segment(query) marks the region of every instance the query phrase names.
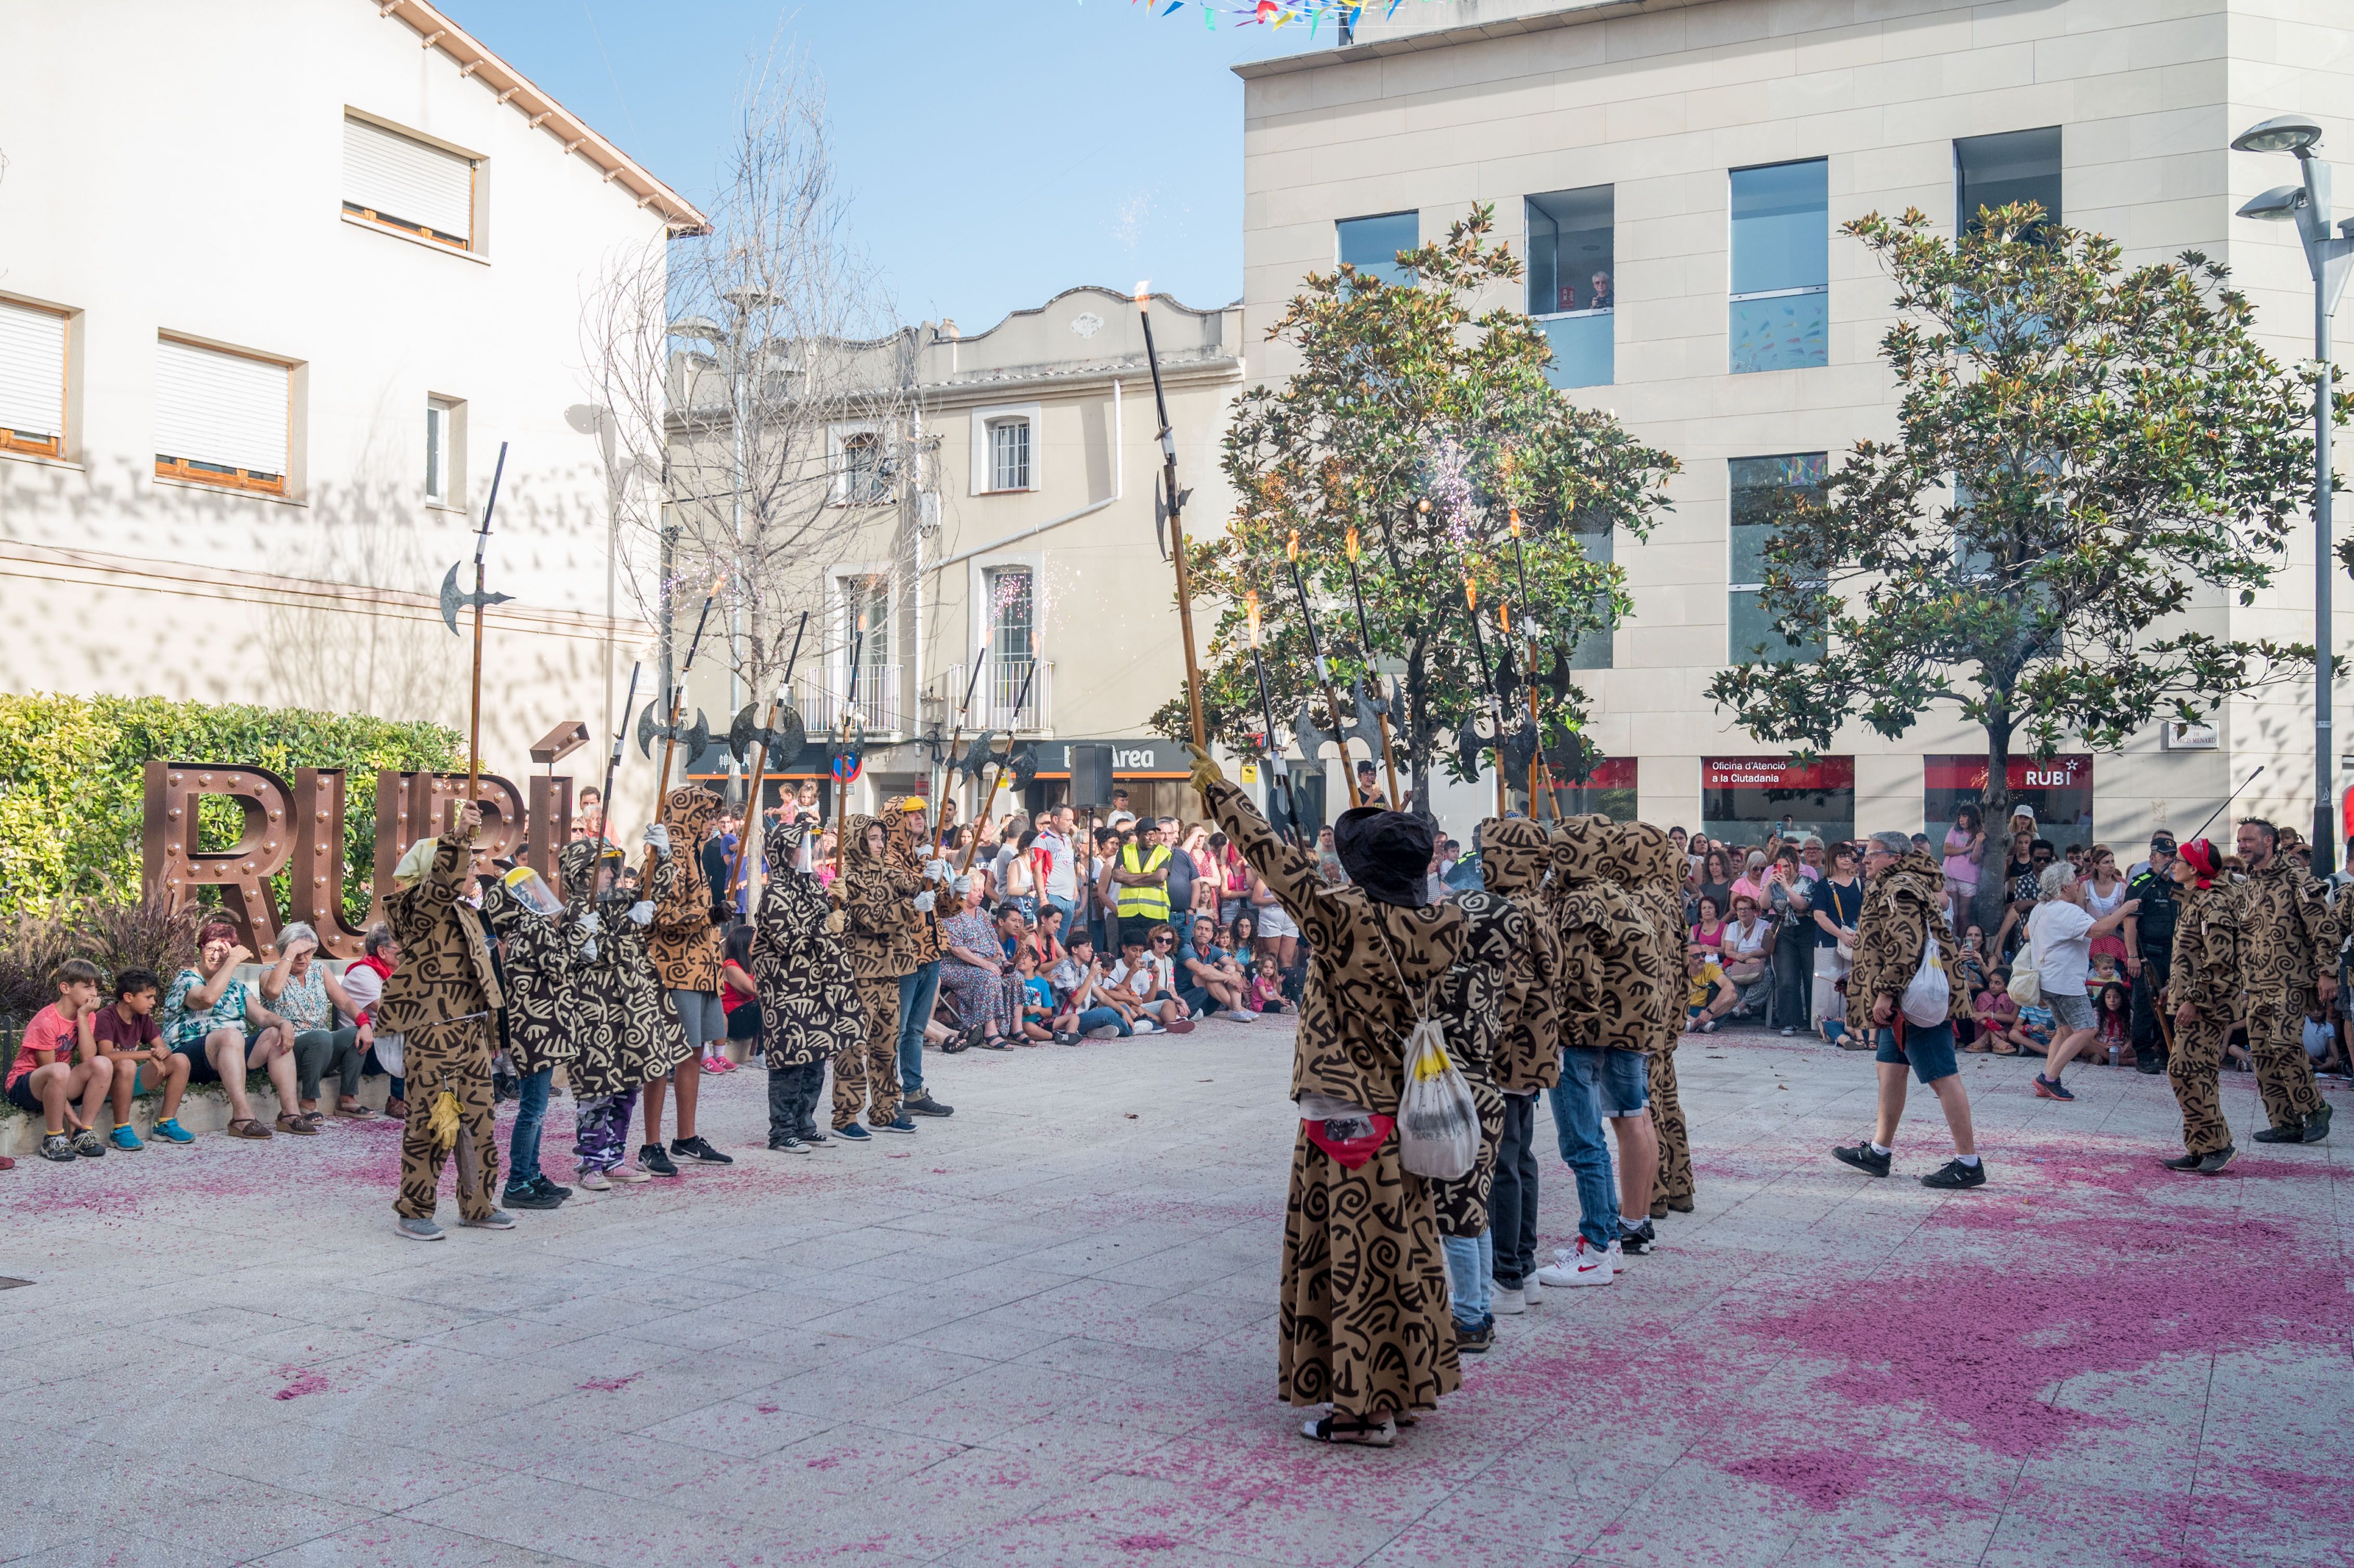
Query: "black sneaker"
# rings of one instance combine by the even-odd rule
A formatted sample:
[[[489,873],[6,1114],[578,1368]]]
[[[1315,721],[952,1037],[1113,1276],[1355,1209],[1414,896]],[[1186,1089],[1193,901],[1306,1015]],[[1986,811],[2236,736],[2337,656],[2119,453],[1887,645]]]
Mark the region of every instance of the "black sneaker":
[[[1958,1190],[1982,1186],[1987,1181],[1983,1161],[1972,1166],[1956,1159],[1938,1170],[1919,1179],[1924,1186],[1935,1189]]]
[[[509,1185],[504,1188],[501,1201],[502,1206],[511,1210],[526,1210],[547,1211],[561,1207],[561,1198],[542,1194],[535,1186],[519,1187]]]
[[[2136,1063],[2136,1071],[2146,1075],[2162,1075],[2167,1070],[2165,1060],[2152,1056],[2145,1055],[2137,1055]]]
[[[1640,1227],[1628,1227],[1621,1221],[1620,1233],[1621,1250],[1625,1255],[1642,1255],[1648,1254],[1656,1243],[1656,1234],[1649,1221],[1646,1220]]]
[[[2162,1168],[2178,1172],[2194,1172],[2200,1170],[2205,1156],[2193,1153],[2187,1153],[2183,1156],[2161,1161]]]
[[[804,1130],[797,1135],[800,1140],[812,1149],[827,1147],[831,1145],[831,1136],[825,1131],[813,1127]]]
[[[2309,1144],[2322,1141],[2327,1138],[2333,1109],[2324,1102],[2306,1119],[2301,1141]]]
[[[1869,1142],[1857,1145],[1834,1147],[1832,1153],[1841,1162],[1874,1177],[1885,1178],[1890,1174],[1893,1157],[1892,1153],[1876,1153]]]
[[[809,1145],[797,1137],[788,1135],[781,1138],[772,1138],[768,1143],[767,1148],[772,1151],[795,1152],[811,1152]]]
[[[2296,1144],[2305,1142],[2305,1129],[2302,1124],[2275,1127],[2269,1127],[2256,1132],[2253,1136],[2255,1141],[2269,1144]]]
[[[953,1107],[936,1099],[928,1091],[918,1096],[902,1102],[902,1109],[909,1115],[945,1118],[953,1114]]]
[[[2198,1164],[2199,1173],[2211,1175],[2221,1172],[2235,1156],[2236,1150],[2232,1145],[2227,1145],[2223,1150],[2203,1157]]]
[[[560,1203],[573,1195],[573,1189],[565,1185],[555,1183],[543,1173],[534,1179],[534,1189],[543,1194],[555,1197]]]
[[[663,1178],[676,1178],[679,1174],[678,1169],[660,1144],[651,1143],[641,1147],[638,1161],[639,1167],[649,1175]]]
[[[493,1073],[494,1104],[514,1101],[519,1098],[519,1081],[515,1076],[503,1073]]]
[[[674,1156],[691,1159],[702,1163],[726,1165],[734,1163],[733,1158],[716,1150],[700,1135],[690,1139],[673,1139],[670,1147],[670,1153]]]
[[[45,1159],[58,1162],[71,1163],[78,1158],[72,1140],[64,1133],[45,1133],[38,1148],[38,1153]]]
[[[1493,1341],[1493,1328],[1484,1326],[1469,1330],[1458,1324],[1456,1330],[1458,1354],[1484,1354],[1491,1348]]]

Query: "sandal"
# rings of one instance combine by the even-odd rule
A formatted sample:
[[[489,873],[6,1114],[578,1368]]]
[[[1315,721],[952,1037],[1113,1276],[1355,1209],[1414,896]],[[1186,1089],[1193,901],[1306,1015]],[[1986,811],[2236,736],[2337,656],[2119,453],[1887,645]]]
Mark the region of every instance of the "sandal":
[[[273,1137],[272,1132],[253,1118],[233,1119],[225,1129],[229,1136],[249,1140],[267,1140]]]
[[[337,1117],[352,1119],[373,1119],[377,1114],[375,1110],[362,1103],[355,1101],[351,1106],[346,1107],[339,1103],[334,1113]]]
[[[1308,1440],[1330,1444],[1350,1444],[1387,1448],[1395,1441],[1395,1425],[1386,1414],[1378,1423],[1333,1414],[1303,1425],[1300,1435]]]
[[[315,1136],[318,1128],[302,1115],[282,1112],[277,1117],[275,1124],[276,1130],[296,1136]]]
[[[970,1045],[970,1040],[966,1033],[960,1033],[951,1034],[943,1039],[938,1047],[943,1054],[960,1054],[969,1049]]]

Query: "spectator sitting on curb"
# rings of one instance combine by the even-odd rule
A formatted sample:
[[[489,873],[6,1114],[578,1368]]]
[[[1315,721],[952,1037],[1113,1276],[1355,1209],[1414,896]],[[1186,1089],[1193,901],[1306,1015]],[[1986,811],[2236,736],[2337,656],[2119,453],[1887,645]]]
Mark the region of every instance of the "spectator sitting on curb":
[[[97,1048],[93,1032],[101,974],[90,961],[75,959],[61,963],[50,977],[57,999],[34,1016],[24,1032],[5,1085],[6,1098],[20,1110],[46,1118],[38,1153],[52,1161],[71,1162],[79,1156],[99,1159],[108,1151],[94,1125],[109,1101],[112,1065]],[[75,1117],[71,1102],[80,1097],[82,1115]]]
[[[175,976],[164,1005],[164,1033],[173,1049],[192,1058],[191,1079],[199,1082],[198,1063],[217,1077],[230,1104],[229,1137],[265,1141],[273,1136],[253,1115],[245,1083],[249,1068],[264,1067],[280,1101],[281,1128],[303,1137],[314,1135],[316,1129],[293,1118],[297,1085],[291,1032],[276,1015],[257,1002],[234,972],[253,955],[236,940],[235,927],[216,921],[199,932],[199,962]]]
[[[161,1088],[162,1105],[152,1135],[169,1144],[186,1145],[195,1139],[177,1121],[177,1111],[189,1079],[192,1061],[164,1044],[154,1015],[162,990],[158,978],[143,968],[122,969],[114,979],[115,1001],[100,1009],[92,1027],[96,1048],[112,1063],[111,1100],[114,1124],[110,1139],[116,1149],[133,1152],[145,1147],[131,1125],[131,1104],[144,1074],[150,1089]]]
[[[337,1015],[356,1021],[362,1008],[316,958],[319,941],[314,929],[304,922],[292,922],[279,934],[280,959],[260,979],[262,999],[292,1029],[299,1101],[289,1109],[315,1129],[324,1118],[317,1107],[323,1076],[332,1069],[340,1082],[335,1115],[362,1120],[375,1116],[357,1097],[365,1056],[356,1022],[338,1026]]]

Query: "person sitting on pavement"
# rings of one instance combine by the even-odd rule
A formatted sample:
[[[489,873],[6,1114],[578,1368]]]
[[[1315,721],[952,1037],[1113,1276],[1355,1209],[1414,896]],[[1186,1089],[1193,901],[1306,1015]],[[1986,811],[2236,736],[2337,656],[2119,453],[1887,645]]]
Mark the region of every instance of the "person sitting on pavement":
[[[93,1032],[101,974],[88,960],[73,959],[59,965],[50,978],[56,999],[27,1023],[5,1085],[7,1100],[28,1115],[43,1116],[45,1131],[37,1152],[49,1160],[70,1163],[78,1157],[100,1158],[108,1150],[95,1126],[107,1105],[114,1068],[96,1045]],[[76,1097],[81,1102],[79,1118],[72,1107]]]
[[[317,1107],[323,1077],[332,1068],[340,1084],[335,1114],[347,1118],[368,1119],[376,1115],[357,1097],[365,1057],[356,1022],[339,1025],[337,1016],[356,1021],[362,1008],[323,964],[315,961],[320,941],[313,926],[294,921],[280,931],[278,961],[263,973],[259,986],[263,1001],[283,1019],[292,1030],[298,1086],[295,1114],[315,1129],[324,1118]]]
[[[164,1034],[175,1050],[191,1057],[191,1080],[219,1082],[230,1105],[229,1137],[265,1141],[274,1135],[254,1117],[247,1090],[247,1074],[252,1067],[265,1068],[281,1107],[278,1128],[300,1136],[315,1135],[315,1129],[293,1117],[297,1084],[292,1030],[257,1001],[235,971],[253,956],[238,939],[235,927],[216,921],[199,931],[199,964],[183,969],[174,981],[164,1004]]]
[[[93,1035],[99,1052],[112,1063],[111,1102],[113,1127],[110,1139],[114,1148],[133,1152],[145,1147],[131,1124],[131,1104],[144,1077],[146,1088],[161,1090],[162,1105],[152,1135],[168,1144],[186,1145],[195,1139],[177,1121],[177,1110],[190,1077],[191,1061],[164,1044],[154,1014],[162,994],[159,979],[148,969],[133,967],[120,969],[114,980],[115,1001],[100,1008],[93,1023]]]

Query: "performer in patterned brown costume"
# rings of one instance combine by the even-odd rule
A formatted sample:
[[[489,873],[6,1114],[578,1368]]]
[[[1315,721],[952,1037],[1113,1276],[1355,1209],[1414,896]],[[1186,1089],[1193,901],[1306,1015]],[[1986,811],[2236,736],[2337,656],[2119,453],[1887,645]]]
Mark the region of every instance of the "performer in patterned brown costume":
[[[1214,760],[1197,750],[1193,777],[1208,811],[1310,940],[1310,959],[1300,1004],[1290,1091],[1303,1116],[1292,1159],[1280,1289],[1278,1393],[1297,1407],[1331,1403],[1331,1413],[1302,1428],[1311,1440],[1390,1445],[1396,1414],[1432,1408],[1461,1382],[1447,1303],[1447,1278],[1426,1183],[1403,1170],[1394,1126],[1403,1085],[1404,1040],[1463,944],[1466,915],[1453,904],[1423,905],[1434,828],[1427,820],[1362,807],[1341,815],[1334,842],[1351,885],[1325,886],[1312,856],[1283,843]]]
[[[758,983],[769,1084],[769,1148],[797,1153],[831,1142],[813,1120],[828,1063],[846,1054],[854,1057],[865,1038],[864,1020],[851,968],[839,934],[843,923],[807,860],[817,828],[811,821],[771,820],[765,830],[765,857],[769,871],[757,916],[750,967]]]
[[[2181,1114],[2186,1154],[2162,1162],[2169,1170],[2213,1174],[2221,1171],[2236,1152],[2220,1105],[2219,1075],[2224,1043],[2246,1012],[2241,899],[2221,869],[2215,845],[2203,838],[2184,845],[2171,870],[2179,891],[2168,984],[2160,1001],[2170,1006],[2175,1028],[2166,1066]]]
[[[410,1239],[437,1240],[445,1233],[432,1221],[442,1162],[455,1148],[461,1223],[468,1226],[512,1230],[515,1222],[492,1201],[499,1173],[490,1060],[495,1012],[504,1002],[481,918],[471,900],[477,896],[471,857],[482,818],[478,804],[461,804],[453,827],[436,841],[411,846],[396,872],[397,889],[384,899],[388,922],[401,947],[401,962],[387,982],[376,1016],[380,1031],[404,1035],[408,1111],[403,1129],[401,1189],[394,1203],[397,1233]]]
[[[586,925],[568,916],[544,880],[528,866],[519,866],[508,874],[482,884],[482,918],[499,942],[507,1027],[507,1048],[518,1083],[518,1109],[511,1136],[507,1181],[501,1202],[512,1208],[544,1210],[558,1207],[572,1189],[551,1182],[541,1171],[538,1157],[545,1115],[555,1070],[572,1062],[577,1054],[573,1033],[564,1015],[564,1000],[576,954],[592,937],[598,922],[592,916]]]
[[[843,870],[830,892],[846,917],[843,938],[866,1029],[863,1043],[835,1054],[832,1112],[834,1133],[854,1143],[867,1140],[869,1130],[914,1133],[917,1125],[901,1112],[896,1055],[900,978],[916,969],[915,926],[917,916],[931,907],[932,895],[923,890],[919,873],[888,853],[885,825],[873,815],[858,814],[847,818],[843,842]],[[866,1111],[866,1127],[858,1124],[862,1107]]]
[[[2243,907],[2249,1047],[2270,1126],[2253,1134],[2256,1141],[2269,1143],[2320,1142],[2327,1135],[2332,1112],[2318,1091],[2302,1041],[2305,1016],[2332,1001],[2337,991],[2336,962],[2342,934],[2325,901],[2325,890],[2306,867],[2277,852],[2277,831],[2267,821],[2249,818],[2239,824],[2235,846],[2249,873],[2238,890]]]
[[[1491,1075],[1500,1095],[1500,1115],[1489,1208],[1490,1244],[1489,1311],[1503,1316],[1524,1312],[1537,1264],[1538,1161],[1532,1142],[1536,1097],[1559,1083],[1562,1064],[1558,1023],[1561,954],[1558,932],[1543,902],[1542,884],[1551,853],[1544,830],[1532,821],[1490,817],[1476,831],[1480,870],[1487,893],[1506,897],[1521,911],[1520,938],[1508,966]]]
[[[673,873],[672,857],[657,854],[648,897],[630,905],[615,894],[614,882],[623,859],[618,848],[591,838],[568,844],[558,855],[567,902],[577,922],[593,913],[601,916],[591,941],[576,954],[563,1007],[578,1054],[567,1069],[577,1115],[576,1152],[582,1187],[606,1191],[614,1181],[642,1182],[647,1177],[626,1161],[628,1130],[641,1087],[652,1078],[671,1073],[692,1050],[654,975],[643,936]]]
[[[1503,1097],[1495,1086],[1492,1063],[1508,1023],[1521,1010],[1531,970],[1525,959],[1533,921],[1510,896],[1484,889],[1461,892],[1454,901],[1466,916],[1463,947],[1435,989],[1433,1012],[1444,1025],[1447,1050],[1470,1088],[1480,1123],[1479,1150],[1472,1170],[1461,1179],[1428,1182],[1451,1283],[1451,1303],[1458,1352],[1482,1353],[1492,1340],[1490,1286],[1495,1255],[1490,1233],[1490,1198],[1503,1118]]]
[[[909,951],[911,966],[899,980],[899,1030],[896,1054],[904,1112],[916,1116],[944,1117],[953,1114],[953,1107],[932,1096],[923,1081],[923,1048],[926,1028],[932,1017],[939,991],[947,948],[940,926],[951,889],[950,865],[931,848],[924,798],[907,795],[888,810],[889,853],[904,871],[912,872],[934,896],[934,906],[918,910],[910,932]]]
[[[726,915],[705,872],[702,848],[721,802],[716,793],[689,786],[669,791],[660,811],[671,875],[647,930],[646,948],[668,1003],[692,1049],[668,1075],[649,1078],[644,1086],[646,1143],[639,1152],[640,1166],[659,1178],[678,1175],[673,1158],[725,1166],[734,1161],[700,1137],[695,1128],[702,1053],[710,1041],[725,1038],[726,1025],[719,997],[722,941],[717,923]],[[660,1133],[666,1089],[676,1087],[675,1136],[665,1152]]]
[[[1606,870],[1650,915],[1655,931],[1651,960],[1660,980],[1656,998],[1660,1005],[1653,1019],[1647,1051],[1651,1118],[1659,1145],[1658,1179],[1647,1214],[1633,1226],[1649,1245],[1651,1235],[1649,1222],[1670,1213],[1692,1213],[1695,1191],[1687,1124],[1679,1097],[1673,1053],[1682,1035],[1682,998],[1685,992],[1681,890],[1685,859],[1664,831],[1646,822],[1617,824],[1606,859]]]

